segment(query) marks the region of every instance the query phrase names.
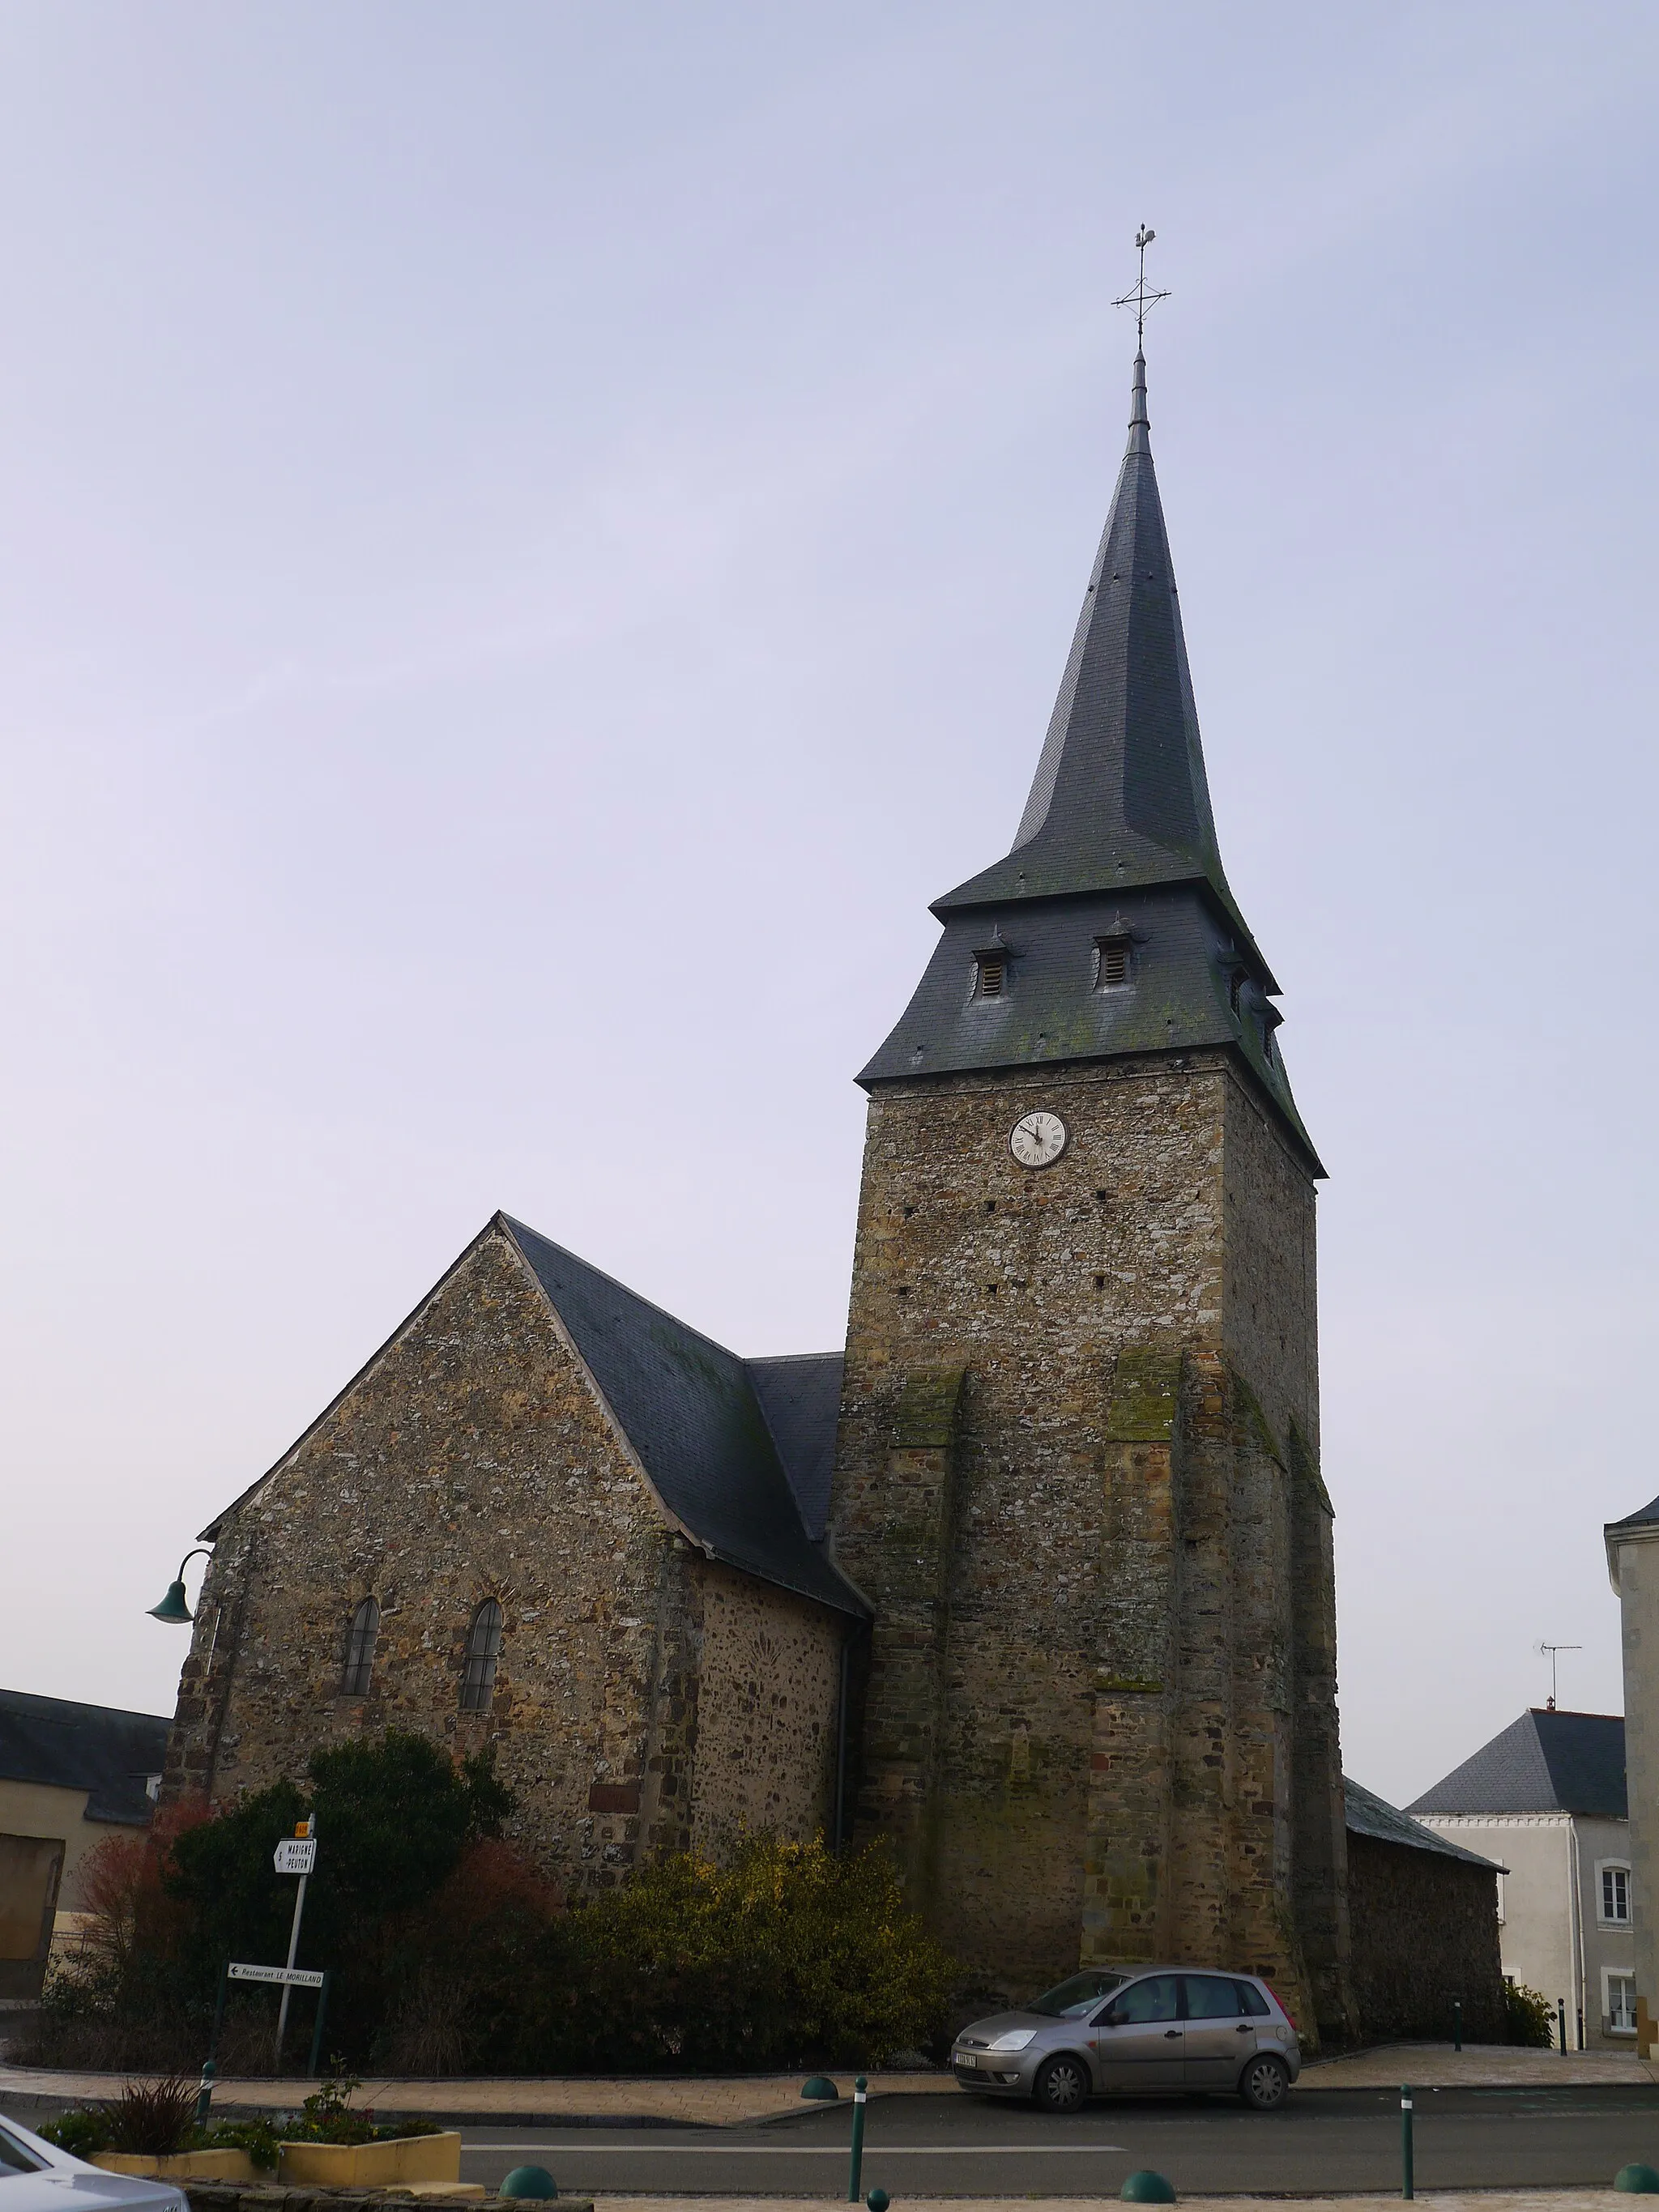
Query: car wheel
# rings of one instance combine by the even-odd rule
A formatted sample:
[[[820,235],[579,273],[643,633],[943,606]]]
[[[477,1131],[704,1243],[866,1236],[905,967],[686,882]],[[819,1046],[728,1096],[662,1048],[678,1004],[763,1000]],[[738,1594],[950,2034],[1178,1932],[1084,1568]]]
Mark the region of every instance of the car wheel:
[[[1246,2105],[1255,2111],[1267,2112],[1278,2109],[1283,2104],[1290,2088],[1290,2076],[1283,2060],[1269,2053],[1257,2053],[1246,2065],[1239,2080],[1239,2094]]]
[[[1077,2057],[1060,2054],[1048,2061],[1038,2072],[1034,2086],[1034,2099],[1042,2110],[1057,2116],[1069,2114],[1082,2109],[1088,2099],[1091,2086],[1085,2065]]]

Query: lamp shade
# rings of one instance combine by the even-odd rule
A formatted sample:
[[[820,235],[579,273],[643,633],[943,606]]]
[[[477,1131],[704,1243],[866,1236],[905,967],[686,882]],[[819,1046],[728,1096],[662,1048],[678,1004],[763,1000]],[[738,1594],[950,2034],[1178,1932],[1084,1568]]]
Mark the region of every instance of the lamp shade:
[[[161,1603],[149,1610],[150,1617],[169,1625],[190,1625],[194,1617],[187,1606],[185,1582],[180,1577],[173,1581]]]

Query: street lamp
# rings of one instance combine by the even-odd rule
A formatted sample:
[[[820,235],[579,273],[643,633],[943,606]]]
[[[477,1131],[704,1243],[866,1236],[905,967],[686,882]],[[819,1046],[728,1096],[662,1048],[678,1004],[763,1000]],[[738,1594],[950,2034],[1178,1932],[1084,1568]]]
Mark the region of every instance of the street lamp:
[[[190,1625],[194,1618],[187,1604],[184,1576],[190,1560],[197,1556],[211,1557],[211,1551],[205,1547],[199,1547],[186,1554],[180,1565],[177,1577],[170,1584],[165,1595],[156,1607],[148,1609],[149,1617],[168,1625]]]

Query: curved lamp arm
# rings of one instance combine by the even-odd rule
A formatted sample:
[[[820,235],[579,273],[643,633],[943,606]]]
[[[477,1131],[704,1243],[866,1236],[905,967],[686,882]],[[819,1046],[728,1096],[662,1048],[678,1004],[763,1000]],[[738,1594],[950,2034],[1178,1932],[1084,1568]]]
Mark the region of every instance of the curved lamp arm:
[[[194,1618],[187,1605],[184,1575],[190,1560],[198,1556],[211,1558],[211,1550],[207,1547],[198,1547],[187,1553],[180,1564],[178,1574],[161,1601],[156,1607],[149,1609],[149,1617],[168,1625],[190,1625]]]

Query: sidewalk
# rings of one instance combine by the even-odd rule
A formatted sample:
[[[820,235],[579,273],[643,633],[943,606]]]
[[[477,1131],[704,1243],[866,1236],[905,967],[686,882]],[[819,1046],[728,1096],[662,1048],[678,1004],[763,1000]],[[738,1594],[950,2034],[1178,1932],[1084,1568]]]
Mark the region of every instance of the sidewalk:
[[[434,2077],[365,2078],[352,2103],[387,2118],[402,2112],[457,2124],[580,2124],[596,2121],[639,2124],[723,2126],[824,2108],[802,2100],[804,2075],[726,2077]],[[0,2110],[22,2099],[65,2104],[111,2099],[118,2094],[125,2075],[58,2072],[0,2065]],[[215,2084],[215,2110],[286,2111],[296,2109],[318,2085],[311,2079],[222,2078]],[[870,2095],[955,2093],[951,2074],[930,2069],[915,2073],[875,2073],[868,2077]],[[854,2076],[850,2072],[831,2075],[844,2100],[851,2100]]]
[[[1602,2190],[1567,2189],[1524,2191],[1419,2192],[1413,2202],[1432,2208],[1432,2212],[1614,2212],[1632,2201],[1608,2188]],[[594,2197],[595,2212],[802,2212],[802,2197],[734,2197],[603,2194]],[[1021,2196],[1017,2198],[942,2197],[923,2198],[908,2191],[903,2203],[924,2202],[938,2212],[1123,2212],[1119,2197]],[[1396,2194],[1285,2197],[1209,2197],[1182,2201],[1202,2202],[1207,2212],[1284,2212],[1287,2203],[1294,2203],[1297,2212],[1397,2212],[1401,2200]]]
[[[1523,2087],[1651,2084],[1659,2080],[1659,2069],[1638,2059],[1633,2051],[1566,2052],[1505,2046],[1467,2046],[1459,2053],[1449,2044],[1397,2043],[1306,2064],[1301,2077],[1299,2089],[1397,2088],[1407,2082],[1414,2087]]]
[[[813,2108],[801,2100],[802,2074],[732,2077],[410,2077],[365,2079],[353,2102],[386,2117],[415,2113],[458,2124],[578,2125],[594,2122],[640,2125],[725,2126],[774,2119]],[[1402,2043],[1308,2064],[1296,2094],[1335,2090],[1415,2088],[1644,2086],[1659,2081],[1659,2069],[1622,2052],[1559,2053],[1502,2046],[1474,2046],[1456,2053],[1450,2045]],[[113,2098],[126,2077],[123,2075],[59,2072],[0,2065],[0,2109],[27,2101],[30,2109]],[[317,2085],[307,2079],[226,2078],[215,2084],[217,2110],[285,2111],[296,2109]],[[870,2075],[870,2095],[957,2094],[953,2077],[945,2069]],[[843,2100],[851,2099],[853,2074],[832,2075]]]

